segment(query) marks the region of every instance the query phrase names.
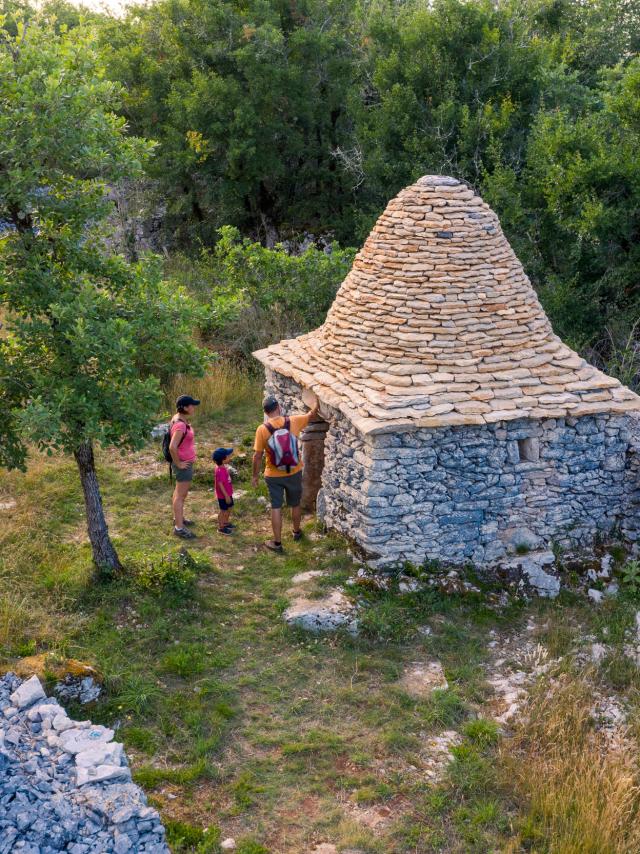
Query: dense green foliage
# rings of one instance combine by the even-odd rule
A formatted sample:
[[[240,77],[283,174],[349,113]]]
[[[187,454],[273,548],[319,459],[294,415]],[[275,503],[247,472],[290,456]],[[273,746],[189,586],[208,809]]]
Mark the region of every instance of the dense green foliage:
[[[124,22],[106,22],[101,30],[111,76],[127,85],[126,114],[134,130],[160,143],[152,168],[168,205],[168,226],[185,245],[197,238],[213,244],[218,227],[230,223],[266,242],[304,232],[333,235],[344,244],[359,244],[390,197],[421,174],[435,172],[460,176],[481,191],[496,208],[559,333],[594,358],[610,358],[618,348],[632,345],[628,338],[638,311],[638,190],[640,0],[469,0],[339,3],[328,0],[305,0],[295,4],[274,0],[230,0],[214,5],[197,0],[160,0],[147,9],[133,11]]]
[[[615,341],[622,332],[629,332],[638,317],[640,262],[640,59],[635,58],[625,67],[620,65],[603,75],[598,87],[589,93],[593,101],[589,108],[576,112],[567,107],[551,111],[542,111],[536,116],[529,135],[524,163],[519,173],[512,167],[502,166],[486,179],[487,196],[503,213],[503,226],[513,237],[515,247],[531,276],[540,285],[541,295],[554,320],[557,332],[580,349],[595,344],[604,324],[611,329]]]
[[[55,449],[74,455],[82,482],[94,562],[101,571],[119,569],[119,561],[108,536],[94,464],[93,444],[133,448],[143,445],[162,398],[160,382],[182,368],[195,373],[201,370],[203,356],[190,335],[195,312],[183,291],[162,281],[161,265],[151,257],[133,265],[109,251],[100,226],[111,208],[105,183],[140,173],[151,145],[125,133],[125,120],[115,114],[120,86],[107,80],[91,38],[76,28],[70,36],[64,27],[57,33],[33,20],[17,20],[0,40],[0,307],[5,320],[6,334],[0,341],[0,403],[3,409],[2,464],[24,467],[26,438],[50,453]]]
[[[5,307],[7,336],[0,342],[2,365],[0,396],[14,444],[14,457],[4,462],[21,463],[20,438],[31,437],[44,449],[57,448],[72,454],[82,441],[133,447],[142,444],[161,399],[160,380],[171,375],[180,363],[197,372],[201,358],[188,333],[194,312],[181,291],[162,282],[160,265],[152,257],[133,266],[105,250],[99,224],[110,208],[104,182],[139,172],[150,145],[124,133],[124,121],[113,113],[119,87],[105,79],[94,47],[85,36],[62,34],[56,38],[32,21],[26,29],[19,23],[16,34],[0,45],[0,219],[5,223],[0,237],[0,306]]]
[[[218,348],[234,356],[247,357],[252,351],[283,338],[293,337],[322,324],[335,295],[337,286],[349,271],[355,252],[335,244],[324,251],[312,245],[294,255],[281,244],[270,250],[247,238],[242,239],[237,228],[227,226],[220,229],[218,241],[213,249],[202,249],[196,258],[180,254],[173,255],[168,271],[175,280],[182,282],[197,295],[204,306],[203,334]]]
[[[635,324],[639,311],[638,221],[640,80],[640,0],[422,0],[347,2],[332,0],[225,0],[214,4],[200,0],[160,0],[131,10],[122,20],[88,14],[87,25],[95,30],[110,78],[124,85],[122,111],[131,133],[159,143],[147,168],[164,208],[165,243],[186,256],[200,255],[189,275],[193,278],[220,259],[207,255],[225,225],[269,247],[308,234],[358,246],[391,196],[422,173],[450,173],[471,183],[496,209],[558,332],[578,349],[633,383],[639,378]],[[210,330],[221,335],[221,310],[237,320],[237,300],[214,297]],[[78,14],[61,0],[48,4],[67,27],[79,25]],[[316,298],[292,267],[291,294],[305,288],[298,301]],[[221,294],[236,294],[239,243],[230,282],[221,282]],[[257,250],[249,242],[242,266],[252,268]],[[284,269],[281,251],[271,263],[265,254],[260,263]],[[224,327],[221,343],[226,346],[231,327]],[[3,0],[6,7],[27,0]]]

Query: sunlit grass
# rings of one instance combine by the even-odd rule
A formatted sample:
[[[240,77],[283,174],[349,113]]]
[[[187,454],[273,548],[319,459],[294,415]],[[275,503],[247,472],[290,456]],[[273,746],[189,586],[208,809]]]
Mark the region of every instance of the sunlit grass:
[[[516,837],[533,850],[567,853],[581,849],[553,846],[560,837],[550,801],[534,807],[538,795],[525,785],[536,760],[524,734],[513,754],[504,751],[502,735],[488,717],[485,677],[491,631],[516,631],[527,614],[540,615],[540,642],[564,654],[578,639],[571,622],[591,618],[593,636],[612,644],[611,656],[603,661],[601,677],[633,694],[637,682],[616,663],[635,614],[633,604],[580,610],[573,602],[522,605],[497,613],[480,598],[446,597],[432,590],[399,597],[396,592],[355,591],[362,606],[360,636],[314,636],[287,627],[281,618],[294,574],[315,568],[327,572],[308,586],[309,596],[321,595],[353,575],[357,568],[344,541],[307,519],[302,543],[286,542],[286,555],[277,560],[259,548],[268,533],[268,514],[251,487],[251,440],[260,398],[259,382],[222,364],[203,386],[184,387],[204,400],[198,417],[196,477],[188,501],[199,538],[188,545],[189,560],[180,556],[181,545],[172,538],[170,485],[155,444],[128,456],[98,451],[98,468],[110,527],[127,571],[107,585],[92,579],[80,486],[73,461],[32,455],[28,474],[0,472],[0,501],[16,501],[0,528],[0,662],[10,668],[20,656],[51,652],[92,663],[104,678],[105,696],[95,707],[71,712],[110,725],[118,723],[137,778],[170,825],[174,851],[198,853],[207,828],[217,825],[253,851],[265,847],[272,854],[312,851],[318,840],[332,841],[341,850],[355,848],[368,854],[502,851]],[[223,541],[216,535],[210,452],[217,444],[237,445],[237,533]],[[436,658],[442,663],[450,688],[418,698],[404,691],[402,676],[408,666]],[[429,738],[455,728],[463,740],[440,784],[425,777],[424,758]],[[604,826],[618,808],[630,822],[630,790],[611,784],[607,790],[611,804],[598,815]],[[389,805],[394,817],[374,831],[353,814]],[[224,416],[210,414],[227,399]],[[536,735],[542,754],[552,748]],[[182,585],[184,565],[194,571]],[[559,804],[566,790],[555,788]]]

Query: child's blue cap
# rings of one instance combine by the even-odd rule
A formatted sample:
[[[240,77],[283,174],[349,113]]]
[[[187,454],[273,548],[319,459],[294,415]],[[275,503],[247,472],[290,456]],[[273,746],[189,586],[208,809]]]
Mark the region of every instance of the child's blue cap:
[[[212,454],[212,458],[215,463],[219,465],[228,457],[233,453],[233,448],[217,448]]]

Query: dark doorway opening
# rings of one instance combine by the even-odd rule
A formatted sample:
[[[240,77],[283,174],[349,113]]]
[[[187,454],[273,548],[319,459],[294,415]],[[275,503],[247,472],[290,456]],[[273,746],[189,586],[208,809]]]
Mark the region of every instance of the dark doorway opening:
[[[322,484],[322,474],[324,466],[324,449],[326,434],[330,426],[328,422],[318,416],[316,421],[311,421],[300,437],[302,453],[304,463],[303,476],[303,490],[301,504],[303,510],[309,512],[315,512],[317,496]]]

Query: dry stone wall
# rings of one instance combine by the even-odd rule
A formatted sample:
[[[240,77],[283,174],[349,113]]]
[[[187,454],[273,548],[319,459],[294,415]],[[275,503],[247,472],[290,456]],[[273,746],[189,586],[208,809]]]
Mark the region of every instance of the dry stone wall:
[[[548,549],[554,544],[569,550],[592,547],[595,538],[620,532],[633,541],[639,537],[640,463],[637,416],[606,414],[577,418],[521,419],[478,426],[455,426],[364,435],[338,410],[327,408],[332,423],[326,438],[323,484],[317,509],[327,525],[352,539],[370,556],[372,565],[385,566],[406,560],[418,563],[431,559],[457,564],[470,562],[478,566],[499,564],[517,551]],[[268,370],[267,387],[290,412],[300,408],[301,388],[289,378]]]

